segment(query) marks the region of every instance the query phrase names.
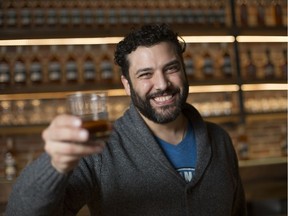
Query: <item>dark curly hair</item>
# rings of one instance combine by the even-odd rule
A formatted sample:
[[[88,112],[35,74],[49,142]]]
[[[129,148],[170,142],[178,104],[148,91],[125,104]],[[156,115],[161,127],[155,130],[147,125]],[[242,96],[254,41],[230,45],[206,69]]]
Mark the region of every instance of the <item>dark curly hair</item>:
[[[135,50],[140,46],[144,46],[148,47],[157,44],[161,42],[169,42],[175,46],[175,49],[183,62],[182,54],[185,50],[186,45],[184,40],[182,39],[181,43],[178,39],[178,34],[171,30],[167,24],[151,24],[149,25],[144,25],[139,29],[135,29],[130,33],[121,41],[117,44],[114,57],[115,63],[121,67],[122,75],[129,79],[129,63],[127,57],[128,54]]]

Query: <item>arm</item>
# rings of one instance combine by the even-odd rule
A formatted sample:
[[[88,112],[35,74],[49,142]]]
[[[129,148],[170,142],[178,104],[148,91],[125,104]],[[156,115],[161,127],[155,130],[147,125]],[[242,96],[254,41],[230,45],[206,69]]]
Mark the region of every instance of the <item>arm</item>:
[[[71,178],[76,181],[78,186],[85,185],[85,178],[74,175],[75,169],[79,170],[78,164],[81,158],[88,155],[101,152],[104,147],[104,142],[98,142],[93,145],[78,144],[84,142],[88,139],[88,132],[81,128],[81,120],[72,116],[63,115],[55,118],[47,129],[42,133],[45,144],[45,153],[39,158],[26,168],[23,171],[17,180],[14,186],[10,197],[8,203],[6,211],[6,216],[21,215],[27,215],[31,216],[36,215],[75,215],[76,211],[80,209],[84,201],[81,197],[74,196],[71,184]],[[73,213],[69,205],[77,200],[80,202],[78,207],[73,206]]]

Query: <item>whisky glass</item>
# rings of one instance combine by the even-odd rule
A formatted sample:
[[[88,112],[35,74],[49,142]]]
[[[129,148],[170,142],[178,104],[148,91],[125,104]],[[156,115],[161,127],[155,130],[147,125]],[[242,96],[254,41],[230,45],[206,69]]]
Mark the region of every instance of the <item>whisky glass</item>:
[[[106,101],[107,97],[105,93],[77,93],[68,95],[66,100],[67,104],[67,112],[72,115],[79,117],[82,121],[82,127],[88,130],[89,134],[89,139],[87,143],[92,143],[98,140],[106,140],[110,133],[111,129],[109,120],[108,116],[107,105]]]

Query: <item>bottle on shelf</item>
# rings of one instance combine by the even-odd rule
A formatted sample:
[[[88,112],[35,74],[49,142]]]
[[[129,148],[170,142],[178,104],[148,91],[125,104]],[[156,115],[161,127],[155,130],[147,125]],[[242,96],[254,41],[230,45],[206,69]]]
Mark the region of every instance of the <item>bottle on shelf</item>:
[[[277,1],[273,1],[274,18],[274,19],[276,27],[277,26],[282,26],[283,24],[283,20],[282,15],[283,17],[282,7],[280,3],[279,4],[279,0],[275,0]]]
[[[27,27],[31,25],[32,21],[32,11],[30,7],[29,7],[27,2],[25,3],[24,4],[20,9],[20,26],[23,27]]]
[[[208,49],[208,45],[207,44],[203,44],[204,48],[204,53],[202,58],[203,58],[202,72],[205,78],[210,78],[214,77],[214,61]]]
[[[248,8],[247,1],[245,0],[241,0],[243,1],[239,2],[240,6],[240,23],[242,27],[247,27],[249,25],[248,20]]]
[[[38,84],[42,83],[43,79],[42,70],[43,70],[42,65],[40,58],[38,54],[39,50],[38,46],[34,45],[33,47],[32,45],[32,59],[30,65],[30,80],[32,84]]]
[[[73,45],[68,45],[67,48],[68,57],[66,61],[65,69],[66,77],[66,82],[69,83],[77,83],[78,79],[78,69],[76,57],[74,55],[75,52],[74,47]]]
[[[15,8],[14,7],[11,2],[10,2],[9,6],[5,9],[6,11],[6,15],[4,20],[5,24],[5,26],[10,28],[11,27],[16,27],[18,19],[17,18],[17,12]]]
[[[99,2],[98,0],[95,8],[95,20],[96,24],[99,28],[103,28],[107,22],[106,18],[108,17],[106,17],[107,7],[106,9],[105,4],[109,4],[107,2],[105,3],[104,1],[100,0]]]
[[[238,156],[240,160],[245,160],[249,159],[249,146],[247,133],[246,126],[244,124],[240,124],[238,127],[237,134],[237,150]]]
[[[265,7],[267,6],[264,5],[263,0],[258,0],[257,7],[257,22],[258,26],[265,26],[266,24],[266,14],[265,9],[266,9]]]
[[[102,55],[100,59],[100,71],[101,81],[105,82],[106,83],[112,83],[113,81],[113,75],[114,77],[113,70],[113,62],[109,54],[109,51],[107,45],[101,45]]]
[[[91,45],[85,45],[84,50],[85,48],[85,57],[83,61],[83,76],[84,82],[95,82],[96,78],[96,70],[94,60],[92,55],[91,54]]]
[[[76,3],[78,2],[80,3],[80,1],[75,1],[77,2],[73,4],[72,4],[69,12],[71,25],[74,27],[80,26],[83,22],[82,18],[80,5]],[[67,1],[70,2],[74,2],[72,1]]]
[[[287,67],[287,48],[285,48],[285,50],[284,48],[282,52],[283,54],[283,62],[280,69],[281,69],[281,78],[287,80],[287,72],[288,74]]]
[[[61,65],[59,57],[57,51],[58,51],[58,47],[55,45],[51,46],[50,45],[50,49],[51,57],[49,61],[48,68],[48,78],[50,83],[60,83],[62,78]]]
[[[3,46],[1,47],[0,60],[0,89],[2,86],[5,87],[9,85],[11,80],[10,79],[10,72],[9,59],[8,61],[6,54],[7,56],[7,47]]]
[[[45,8],[46,12],[46,21],[45,21],[48,26],[51,27],[55,27],[57,24],[58,20],[57,9],[54,5],[52,1],[46,1],[46,3],[50,3],[47,6],[47,8]]]
[[[70,22],[70,20],[69,11],[64,2],[61,4],[62,1],[59,1],[59,6],[58,15],[59,17],[58,22],[59,22],[58,24],[63,27],[68,27]]]
[[[254,65],[254,61],[252,55],[251,49],[248,49],[247,52],[247,56],[248,62],[246,66],[245,65],[246,76],[248,80],[253,80],[257,79],[257,68],[255,64]]]
[[[225,78],[231,78],[233,74],[232,61],[231,56],[227,47],[227,44],[223,44],[225,43],[221,44],[223,52],[222,60],[222,64],[221,67],[222,73]]]
[[[267,79],[267,80],[275,78],[275,68],[274,64],[271,59],[271,52],[269,48],[268,47],[265,51],[265,53],[267,61],[265,65],[264,66],[265,79]]]
[[[9,137],[6,141],[6,151],[4,155],[5,171],[5,176],[7,180],[11,181],[15,179],[17,174],[16,161],[14,147],[14,143],[13,139]]]
[[[82,16],[83,16],[82,20],[84,21],[82,21],[85,26],[90,27],[88,26],[93,26],[94,22],[95,22],[94,17],[93,10],[88,3],[84,5],[83,4],[82,12]]]
[[[43,26],[45,23],[45,9],[42,8],[41,6],[42,6],[40,2],[37,2],[33,11],[33,25],[36,26]]]
[[[192,54],[188,51],[190,50],[187,50],[185,56],[184,55],[184,60],[185,68],[188,79],[189,80],[193,80],[195,77],[195,69],[194,60]]]
[[[16,48],[17,56],[15,61],[13,65],[14,79],[14,83],[17,84],[22,85],[26,84],[27,75],[25,61],[24,57],[23,48],[22,46],[17,46]]]

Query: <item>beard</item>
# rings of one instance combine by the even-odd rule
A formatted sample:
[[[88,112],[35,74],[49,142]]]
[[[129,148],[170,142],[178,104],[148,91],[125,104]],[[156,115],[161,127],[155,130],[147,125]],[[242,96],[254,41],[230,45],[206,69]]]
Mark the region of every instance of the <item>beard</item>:
[[[183,107],[186,102],[187,96],[188,98],[189,87],[188,83],[185,81],[183,85],[183,91],[181,92],[180,88],[176,88],[171,86],[169,87],[165,90],[150,94],[145,96],[144,100],[136,93],[133,87],[130,82],[130,84],[131,98],[132,102],[135,106],[140,112],[141,114],[150,120],[156,123],[166,123],[170,122],[174,120],[179,116],[182,111]],[[175,96],[173,95],[179,94],[175,103],[170,105],[166,105],[156,109],[151,105],[150,100],[158,96],[168,95],[166,94]]]

